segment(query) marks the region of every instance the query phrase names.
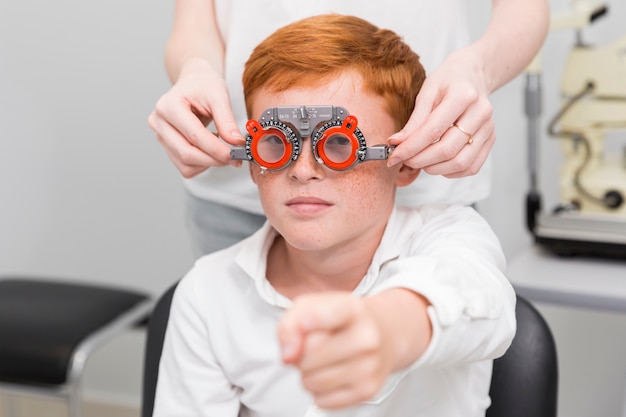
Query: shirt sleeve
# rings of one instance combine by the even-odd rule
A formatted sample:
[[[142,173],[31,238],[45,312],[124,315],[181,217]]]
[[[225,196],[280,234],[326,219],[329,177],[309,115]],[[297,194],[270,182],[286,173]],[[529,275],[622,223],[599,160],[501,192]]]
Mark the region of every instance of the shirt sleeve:
[[[515,313],[516,297],[512,286],[504,274],[506,263],[499,241],[485,220],[470,207],[449,207],[443,210],[425,209],[421,212],[423,224],[419,231],[412,237],[403,254],[398,258],[386,264],[381,271],[382,283],[376,289],[376,294],[391,288],[405,288],[425,296],[431,304],[428,311],[433,331],[431,341],[426,351],[413,366],[447,366],[497,358],[503,354],[510,345],[516,330]]]
[[[174,295],[170,312],[159,370],[153,417],[195,417],[204,416],[237,417],[240,408],[239,389],[230,384],[211,350],[210,341],[198,294],[194,285],[198,272],[193,270],[179,282]]]

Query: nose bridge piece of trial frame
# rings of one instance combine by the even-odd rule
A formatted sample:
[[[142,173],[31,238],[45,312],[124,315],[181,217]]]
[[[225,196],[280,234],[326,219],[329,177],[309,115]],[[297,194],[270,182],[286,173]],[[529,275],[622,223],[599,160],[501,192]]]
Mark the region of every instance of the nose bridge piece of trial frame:
[[[262,122],[269,120],[278,120],[292,124],[297,130],[299,134],[302,138],[311,136],[312,130],[320,123],[340,118],[348,114],[347,110],[341,107],[329,105],[315,106],[284,106],[274,107],[260,117],[259,121]]]

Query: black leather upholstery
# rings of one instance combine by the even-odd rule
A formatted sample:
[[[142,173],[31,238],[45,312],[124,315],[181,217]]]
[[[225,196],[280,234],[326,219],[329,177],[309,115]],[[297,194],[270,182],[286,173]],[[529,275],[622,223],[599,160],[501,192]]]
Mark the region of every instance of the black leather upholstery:
[[[518,295],[516,308],[517,326],[517,332],[511,346],[504,356],[495,360],[490,391],[492,405],[487,411],[486,417],[557,417],[558,379],[558,365],[556,348],[552,333],[541,314],[525,299]]]
[[[554,340],[551,332],[542,315],[526,300],[518,295],[516,308],[517,332],[510,348],[502,357],[494,361],[493,373],[490,394],[492,401],[491,407],[487,410],[486,417],[557,417],[557,395],[558,377],[557,358]],[[142,417],[152,417],[159,364],[172,297],[177,284],[174,284],[158,301],[148,325],[143,382]]]
[[[114,288],[54,281],[29,279],[0,279],[0,381],[32,385],[59,384],[65,383],[72,354],[77,346],[90,335],[133,306],[149,298],[144,294]]]
[[[154,405],[156,387],[158,376],[158,371],[167,324],[169,317],[171,301],[178,282],[176,282],[158,300],[148,323],[148,328],[144,361],[144,368],[141,417],[152,417]]]

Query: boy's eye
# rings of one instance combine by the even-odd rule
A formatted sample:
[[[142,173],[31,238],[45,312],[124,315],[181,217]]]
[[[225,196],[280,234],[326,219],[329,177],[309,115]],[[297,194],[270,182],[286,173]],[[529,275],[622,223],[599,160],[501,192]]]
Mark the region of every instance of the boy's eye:
[[[260,157],[265,161],[269,163],[274,163],[279,161],[283,156],[285,152],[286,148],[284,139],[276,135],[269,134],[262,137],[259,141],[257,145],[257,151]]]
[[[325,140],[323,145],[325,154],[332,162],[339,163],[346,161],[352,157],[351,153],[352,151],[352,143],[351,139],[342,134],[335,134]]]
[[[276,135],[267,135],[266,139],[269,144],[282,146],[283,144],[283,140],[279,137]]]

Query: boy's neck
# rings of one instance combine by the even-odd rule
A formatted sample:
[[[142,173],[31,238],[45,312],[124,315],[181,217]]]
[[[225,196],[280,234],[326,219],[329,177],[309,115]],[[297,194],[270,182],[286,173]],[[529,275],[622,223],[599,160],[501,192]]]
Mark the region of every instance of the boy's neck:
[[[378,241],[341,247],[322,251],[307,251],[299,250],[288,244],[282,236],[277,235],[268,254],[266,276],[268,280],[277,291],[289,299],[308,293],[328,291],[352,291],[356,288],[367,272],[379,243]]]

